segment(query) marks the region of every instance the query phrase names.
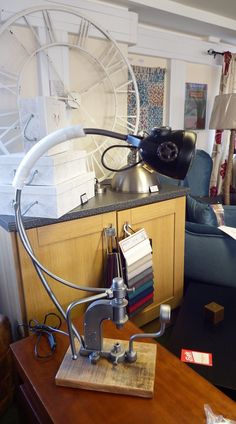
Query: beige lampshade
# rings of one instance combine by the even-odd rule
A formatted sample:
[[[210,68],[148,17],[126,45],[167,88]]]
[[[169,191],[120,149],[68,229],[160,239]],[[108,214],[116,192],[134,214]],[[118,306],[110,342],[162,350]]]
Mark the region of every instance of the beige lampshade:
[[[236,129],[236,93],[231,93],[229,94],[221,94],[215,97],[213,108],[209,125],[209,129],[220,129],[224,130],[226,129],[230,130],[232,129]]]

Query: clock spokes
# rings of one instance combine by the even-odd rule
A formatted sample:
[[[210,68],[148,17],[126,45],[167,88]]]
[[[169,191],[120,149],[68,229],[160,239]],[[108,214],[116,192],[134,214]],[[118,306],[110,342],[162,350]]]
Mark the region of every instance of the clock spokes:
[[[86,127],[91,126],[110,130],[137,133],[139,117],[139,99],[137,86],[132,69],[118,45],[107,32],[94,22],[77,11],[66,6],[48,5],[31,7],[10,17],[7,21],[2,23],[0,30],[1,64],[0,69],[0,93],[1,97],[0,112],[0,153],[15,151],[22,148],[25,137],[32,139],[31,135],[33,126],[41,125],[39,116],[32,118],[25,132],[25,125],[32,114],[32,110],[26,110],[27,114],[22,112],[22,102],[38,98],[49,99],[56,104],[60,104],[59,110],[65,110],[65,119],[57,120],[66,125],[78,123]],[[84,145],[74,147],[81,149],[86,148],[88,161],[95,171],[98,179],[105,178],[107,172],[100,163],[100,158],[105,148],[115,142],[100,136],[87,136],[83,141]],[[120,151],[109,153],[107,157],[113,168],[119,168],[126,163],[126,153]],[[132,95],[132,114],[128,112],[127,102]],[[50,116],[50,110],[46,110]]]

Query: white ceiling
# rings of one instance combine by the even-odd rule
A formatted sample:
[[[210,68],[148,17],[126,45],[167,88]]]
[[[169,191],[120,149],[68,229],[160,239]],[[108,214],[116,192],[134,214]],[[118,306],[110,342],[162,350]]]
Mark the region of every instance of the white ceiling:
[[[102,0],[127,8],[131,11],[138,13],[139,17],[139,22],[145,24],[154,26],[161,28],[188,34],[206,39],[213,42],[221,42],[236,45],[236,0]]]

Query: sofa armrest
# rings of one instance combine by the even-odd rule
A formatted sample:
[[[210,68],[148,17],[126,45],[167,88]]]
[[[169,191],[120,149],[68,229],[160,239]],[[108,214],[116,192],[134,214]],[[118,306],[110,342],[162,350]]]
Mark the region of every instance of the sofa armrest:
[[[203,282],[228,286],[236,286],[235,278],[236,272],[236,240],[225,234],[216,227],[200,224],[186,222],[185,235],[185,278]]]

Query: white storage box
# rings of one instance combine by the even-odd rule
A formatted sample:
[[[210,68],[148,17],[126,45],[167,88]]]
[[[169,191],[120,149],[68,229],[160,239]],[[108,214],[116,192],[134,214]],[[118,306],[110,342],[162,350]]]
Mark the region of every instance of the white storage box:
[[[86,172],[87,172],[86,155],[86,151],[69,151],[52,156],[42,157],[38,160],[32,169],[28,180],[31,185],[54,185],[66,181]],[[18,167],[25,153],[17,153],[19,154],[0,155],[0,184],[12,184],[13,178]]]
[[[95,194],[95,176],[94,172],[89,172],[62,183],[55,186],[25,186],[22,191],[21,202],[21,209],[23,216],[50,218],[58,218],[67,213],[81,204],[82,200],[81,196],[86,199],[92,198]],[[15,189],[10,185],[0,185],[0,214],[7,215],[14,215],[13,201],[15,200]]]

